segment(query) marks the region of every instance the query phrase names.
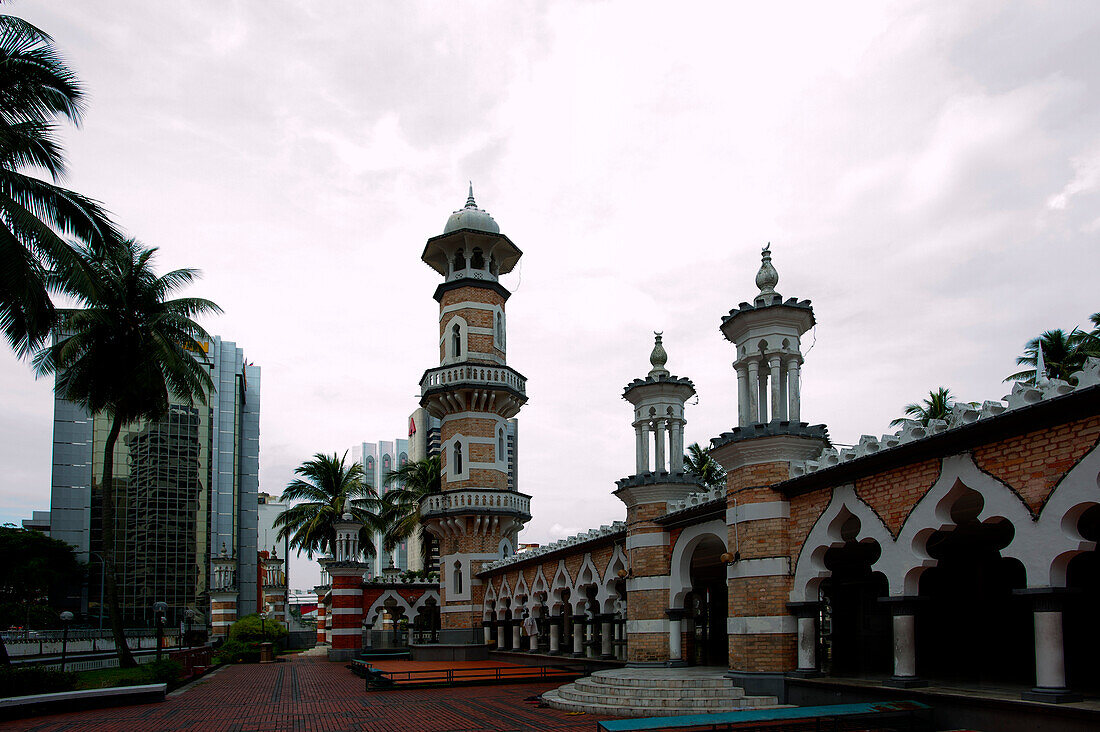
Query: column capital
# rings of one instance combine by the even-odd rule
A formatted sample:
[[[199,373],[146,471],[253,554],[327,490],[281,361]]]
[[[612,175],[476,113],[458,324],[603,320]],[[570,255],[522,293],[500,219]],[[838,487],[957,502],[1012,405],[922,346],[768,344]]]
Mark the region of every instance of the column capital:
[[[1033,612],[1058,612],[1062,610],[1065,602],[1072,597],[1080,593],[1077,588],[1053,587],[1041,587],[1037,588],[1016,589],[1012,590],[1013,595],[1027,598],[1031,603]]]
[[[810,601],[808,602],[789,602],[786,606],[791,615],[800,618],[816,617],[819,613],[823,603],[816,601]]]
[[[900,616],[915,615],[919,605],[924,600],[920,596],[914,595],[905,595],[903,596],[891,596],[878,598],[878,602],[882,603],[888,607],[892,616]]]

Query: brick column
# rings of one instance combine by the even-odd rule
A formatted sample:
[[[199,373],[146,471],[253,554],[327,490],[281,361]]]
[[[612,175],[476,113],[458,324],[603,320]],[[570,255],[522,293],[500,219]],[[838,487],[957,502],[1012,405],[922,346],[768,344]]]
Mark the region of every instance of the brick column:
[[[316,586],[313,591],[317,594],[316,625],[316,644],[320,645],[326,643],[326,617],[324,599],[330,588],[327,586]]]
[[[238,595],[237,590],[231,591],[216,591],[211,593],[211,609],[212,635],[213,639],[226,638],[230,627],[237,618],[237,609]]]
[[[328,654],[330,660],[348,660],[357,657],[362,649],[363,588],[362,583],[366,565],[358,562],[351,561],[331,562],[327,568],[332,580],[331,599],[331,608],[332,646]]]

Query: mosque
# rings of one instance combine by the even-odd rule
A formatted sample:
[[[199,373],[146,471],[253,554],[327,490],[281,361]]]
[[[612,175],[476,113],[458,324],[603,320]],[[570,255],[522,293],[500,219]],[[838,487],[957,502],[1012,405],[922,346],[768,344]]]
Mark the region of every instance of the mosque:
[[[475,203],[472,191],[466,203],[425,246],[421,259],[439,274],[439,362],[421,377],[421,405],[441,422],[443,490],[421,503],[422,524],[441,542],[440,583],[430,587],[364,581],[354,521],[340,524],[335,556],[324,564],[332,583],[319,588],[319,639],[330,643],[332,658],[354,657],[380,616],[425,619],[438,625],[434,654],[484,659],[488,652],[586,658],[624,668],[709,668],[749,699],[800,704],[938,696],[938,703],[987,707],[1025,727],[1036,714],[1072,714],[1077,699],[1100,693],[1100,629],[1093,615],[1100,599],[1100,361],[1093,359],[1073,384],[1051,379],[1015,384],[1004,401],[957,405],[948,420],[909,424],[895,434],[862,437],[854,448],[834,448],[825,426],[801,421],[802,336],[816,323],[811,301],[778,294],[779,274],[765,247],[752,298],[715,319],[733,354],[738,406],[734,427],[710,440],[710,454],[728,473],[725,487],[706,487],[684,469],[684,428],[693,382],[666,369],[668,357],[658,334],[646,371],[624,386],[624,440],[628,415],[637,452],[633,473],[608,487],[624,503],[625,520],[519,554],[516,534],[531,517],[530,496],[507,489],[506,424],[526,403],[525,378],[507,363],[507,291],[498,280],[518,263],[523,253]],[[564,689],[550,701],[565,708],[592,708],[598,701]]]

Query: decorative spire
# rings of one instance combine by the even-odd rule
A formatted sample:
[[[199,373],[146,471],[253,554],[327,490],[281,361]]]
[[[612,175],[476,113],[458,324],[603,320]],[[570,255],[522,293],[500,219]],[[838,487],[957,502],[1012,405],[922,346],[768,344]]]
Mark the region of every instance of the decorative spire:
[[[1037,346],[1036,369],[1035,384],[1039,387],[1044,387],[1049,383],[1042,346],[1041,338]]]
[[[472,186],[472,180],[469,183],[469,189],[468,198],[465,205],[465,208],[470,209],[478,209],[474,196]]]
[[[771,262],[770,241],[763,249],[761,253],[762,263],[755,279],[755,283],[760,289],[759,297],[776,295],[775,287],[780,279],[777,271]]]
[[[654,332],[655,338],[655,344],[650,356],[650,361],[653,368],[649,373],[650,377],[668,376],[669,372],[665,367],[668,357],[666,352],[662,344],[662,336],[663,332]]]

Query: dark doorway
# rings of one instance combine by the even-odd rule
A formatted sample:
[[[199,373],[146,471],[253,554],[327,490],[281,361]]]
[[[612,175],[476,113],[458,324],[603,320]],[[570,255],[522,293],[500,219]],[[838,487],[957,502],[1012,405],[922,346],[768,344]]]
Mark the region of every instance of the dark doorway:
[[[1096,660],[1100,655],[1100,630],[1096,618],[1096,611],[1100,604],[1100,552],[1095,550],[1076,556],[1069,564],[1067,571],[1067,586],[1070,590],[1064,606],[1063,625],[1067,683],[1069,687],[1091,694],[1100,694],[1100,675],[1096,669]],[[1095,505],[1083,512],[1078,521],[1077,528],[1082,537],[1092,542],[1100,542],[1100,507]]]
[[[957,525],[953,530],[934,532],[927,542],[927,550],[939,563],[925,572],[920,579],[916,634],[918,676],[961,683],[985,685],[1034,683],[1034,658],[1032,612],[1027,600],[1013,594],[1013,590],[1026,587],[1025,569],[1017,560],[1001,558],[1000,551],[1011,542],[1015,531],[1008,521],[999,519],[980,524],[976,519],[983,505],[981,495],[971,491],[959,498],[950,515]]]
[[[882,553],[878,543],[872,540],[857,541],[849,540],[841,547],[830,548],[823,559],[832,576],[822,582],[822,596],[828,611],[829,623],[822,628],[824,652],[821,665],[827,673],[839,675],[889,675],[892,670],[892,618],[888,608],[879,599],[888,595],[888,582],[883,574],[871,569]]]
[[[728,588],[725,563],[721,561],[721,556],[725,551],[724,545],[716,538],[707,538],[699,544],[692,555],[691,574],[692,591],[688,596],[685,604],[691,620],[687,658],[692,664],[729,667],[728,638],[726,630],[728,612]]]

